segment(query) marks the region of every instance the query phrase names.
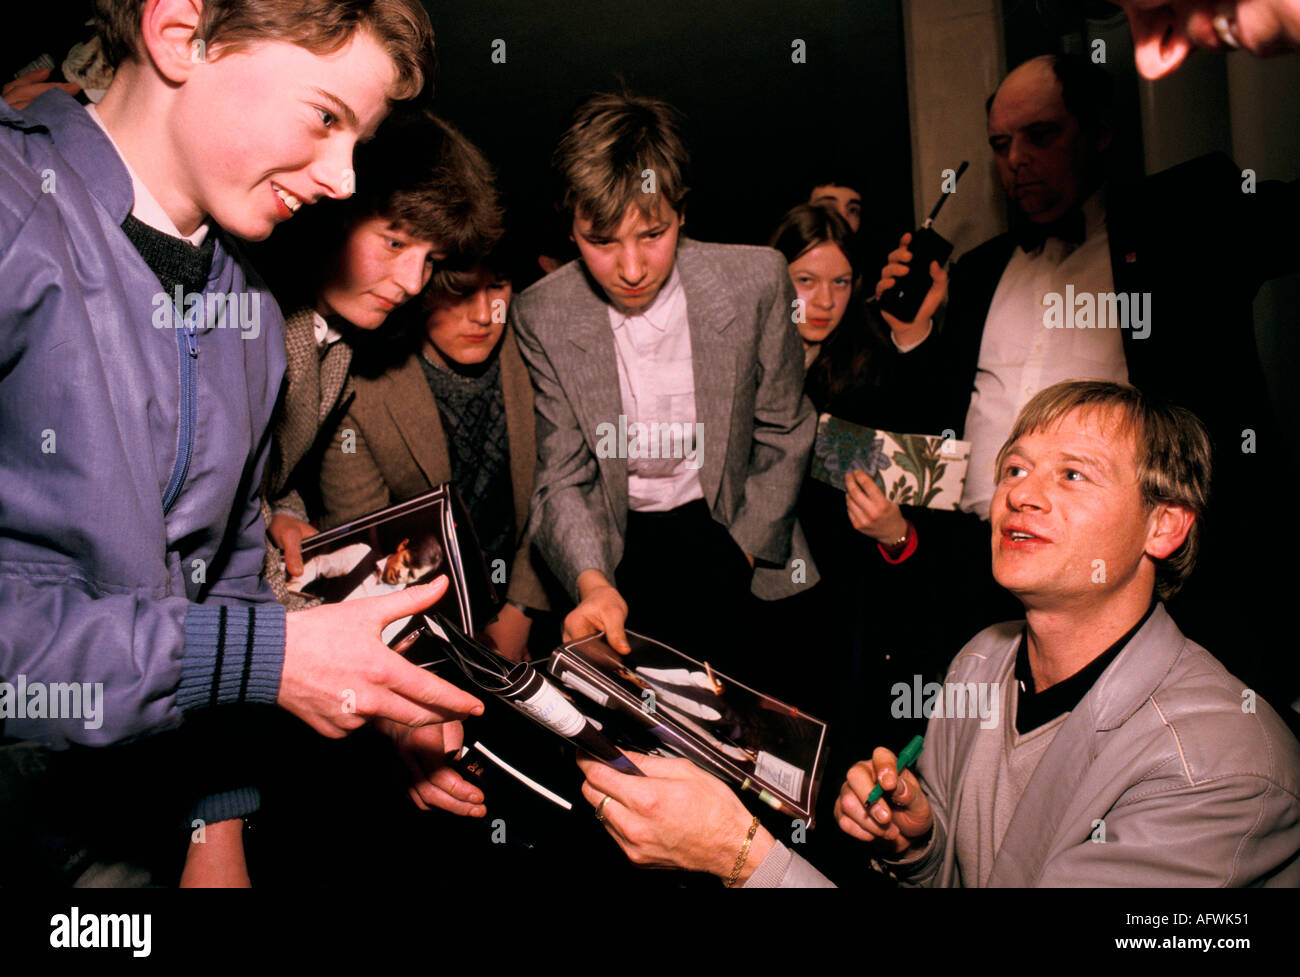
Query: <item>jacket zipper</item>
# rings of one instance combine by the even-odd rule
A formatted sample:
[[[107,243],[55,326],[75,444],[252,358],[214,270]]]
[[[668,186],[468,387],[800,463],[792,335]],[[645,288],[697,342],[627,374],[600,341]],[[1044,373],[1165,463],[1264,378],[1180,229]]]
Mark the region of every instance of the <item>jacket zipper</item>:
[[[191,323],[177,310],[178,322],[184,323],[184,328],[176,330],[177,336],[181,400],[179,413],[180,421],[177,458],[163,498],[164,515],[168,513],[178,496],[188,472],[193,452],[194,432],[196,418],[197,346],[196,323]]]

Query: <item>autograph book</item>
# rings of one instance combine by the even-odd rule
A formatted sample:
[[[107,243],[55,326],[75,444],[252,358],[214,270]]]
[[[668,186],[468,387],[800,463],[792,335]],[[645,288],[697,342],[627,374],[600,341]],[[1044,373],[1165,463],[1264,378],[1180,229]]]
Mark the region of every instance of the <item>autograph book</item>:
[[[872,477],[887,499],[896,503],[938,509],[956,509],[961,498],[969,462],[970,442],[932,435],[891,433],[855,424],[823,413],[819,418],[810,473],[812,477],[845,491],[845,474],[857,469]]]

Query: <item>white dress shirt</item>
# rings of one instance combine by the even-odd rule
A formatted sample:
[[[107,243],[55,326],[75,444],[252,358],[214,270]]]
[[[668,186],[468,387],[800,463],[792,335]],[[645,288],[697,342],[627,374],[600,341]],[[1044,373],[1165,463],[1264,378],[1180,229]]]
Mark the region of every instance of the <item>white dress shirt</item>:
[[[610,304],[609,316],[614,338],[621,395],[627,434],[629,508],[634,511],[666,511],[704,496],[698,473],[701,446],[696,435],[696,407],[691,342],[685,293],[675,266],[672,275],[651,304],[636,315],[626,315]]]
[[[1051,291],[1063,295],[1069,283],[1076,293],[1111,293],[1113,284],[1104,206],[1098,192],[1084,204],[1085,240],[1076,248],[1057,238],[1049,238],[1041,251],[1030,255],[1017,246],[998,284],[984,326],[974,387],[965,424],[965,439],[971,442],[969,466],[960,508],[988,520],[996,481],[994,464],[1021,408],[1039,391],[1066,379],[1098,379],[1126,383],[1128,376],[1121,330],[1109,328],[1048,328],[1044,323],[1044,296]]]

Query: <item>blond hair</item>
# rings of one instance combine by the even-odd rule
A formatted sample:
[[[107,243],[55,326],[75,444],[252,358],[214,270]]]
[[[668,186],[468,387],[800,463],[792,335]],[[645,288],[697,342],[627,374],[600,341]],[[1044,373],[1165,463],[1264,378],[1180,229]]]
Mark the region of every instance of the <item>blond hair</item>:
[[[1156,595],[1166,600],[1180,589],[1195,567],[1203,518],[1208,506],[1212,468],[1212,448],[1209,436],[1200,420],[1188,410],[1150,398],[1131,385],[1091,380],[1073,380],[1057,383],[1036,394],[1018,414],[1012,432],[998,454],[994,476],[1002,471],[1003,463],[1012,446],[1028,433],[1045,430],[1077,410],[1103,411],[1110,407],[1120,414],[1122,430],[1133,434],[1140,493],[1147,512],[1158,505],[1179,506],[1196,516],[1183,543],[1172,554],[1156,563]]]
[[[635,202],[647,219],[658,215],[661,200],[680,215],[688,186],[689,156],[677,111],[661,100],[628,94],[600,94],[589,99],[578,108],[552,156],[552,166],[560,188],[560,204],[570,216],[581,212],[597,233],[609,233],[620,224],[629,204]]]

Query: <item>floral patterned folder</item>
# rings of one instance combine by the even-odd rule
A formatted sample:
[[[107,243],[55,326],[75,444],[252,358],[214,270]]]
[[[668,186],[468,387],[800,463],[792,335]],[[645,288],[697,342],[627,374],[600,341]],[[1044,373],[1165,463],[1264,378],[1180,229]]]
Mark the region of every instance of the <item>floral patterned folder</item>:
[[[812,477],[845,491],[845,472],[859,469],[872,476],[887,498],[898,503],[940,509],[956,509],[962,493],[970,455],[970,442],[940,436],[890,433],[859,425],[823,413],[819,419],[811,471]]]

